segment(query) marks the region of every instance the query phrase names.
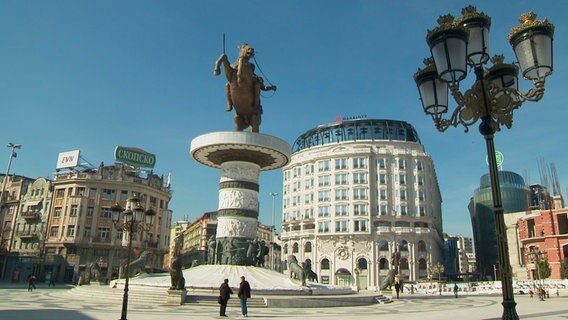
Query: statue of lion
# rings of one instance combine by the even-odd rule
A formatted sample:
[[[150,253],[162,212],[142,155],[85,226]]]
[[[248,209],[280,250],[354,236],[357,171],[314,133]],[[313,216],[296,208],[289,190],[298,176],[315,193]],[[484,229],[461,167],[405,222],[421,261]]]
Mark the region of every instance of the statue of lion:
[[[182,269],[182,259],[179,254],[176,253],[171,261],[170,270],[171,285],[169,289],[172,290],[185,290],[185,280],[183,276]]]
[[[224,52],[215,63],[214,74],[216,76],[220,74],[220,65],[223,64],[225,74],[227,81],[226,88],[227,104],[226,111],[230,112],[234,107],[235,111],[234,121],[235,123],[235,131],[241,131],[250,127],[251,132],[259,132],[261,120],[261,115],[263,112],[260,102],[260,92],[272,90],[276,92],[276,86],[265,86],[262,77],[257,76],[254,72],[255,66],[248,61],[255,56],[255,50],[247,44],[239,45],[239,56],[237,62],[230,64],[227,56]]]
[[[390,289],[391,287],[395,282],[395,275],[397,274],[396,270],[392,269],[390,270],[389,270],[387,275],[386,278],[384,278],[380,286],[380,288],[381,290]]]
[[[306,274],[307,279],[310,281],[315,282],[313,281],[318,282],[318,277],[316,273],[312,270],[311,265],[311,261],[309,260],[305,260],[307,261],[303,263],[303,268]]]
[[[289,277],[292,279],[296,279],[300,281],[302,286],[306,286],[306,275],[305,271],[299,264],[297,259],[294,255],[290,255],[287,257],[287,261],[289,273]]]
[[[99,282],[101,279],[101,272],[100,267],[97,260],[93,262],[89,263],[86,267],[84,278],[82,283],[85,284],[90,284],[91,281],[95,282]]]
[[[129,268],[129,276],[131,277],[137,274],[145,273],[145,267],[147,263],[150,258],[150,252],[146,251],[143,251],[140,255],[140,256],[130,263]],[[124,266],[122,269],[121,267],[121,277],[125,277],[126,269]]]

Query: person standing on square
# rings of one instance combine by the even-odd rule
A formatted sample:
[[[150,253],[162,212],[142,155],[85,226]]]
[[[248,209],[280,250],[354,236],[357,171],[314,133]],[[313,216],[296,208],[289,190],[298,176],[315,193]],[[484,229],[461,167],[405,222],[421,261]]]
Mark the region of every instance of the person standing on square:
[[[226,313],[226,309],[230,295],[234,293],[233,292],[229,285],[229,280],[224,278],[224,282],[221,284],[220,289],[220,296],[219,294],[220,300],[220,316],[225,317],[227,317]]]
[[[251,289],[249,284],[248,281],[246,281],[244,276],[241,276],[241,281],[239,287],[238,296],[240,300],[241,307],[241,311],[243,316],[246,317],[248,316],[247,303],[247,299],[251,297]]]

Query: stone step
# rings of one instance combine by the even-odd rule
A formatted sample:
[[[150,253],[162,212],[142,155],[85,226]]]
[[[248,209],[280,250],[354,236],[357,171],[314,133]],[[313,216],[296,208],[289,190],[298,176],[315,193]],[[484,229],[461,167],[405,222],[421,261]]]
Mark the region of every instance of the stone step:
[[[76,287],[68,291],[72,296],[79,296],[90,299],[97,300],[101,300],[122,301],[124,293],[123,288],[112,288],[104,286],[92,286],[82,285],[84,286]],[[163,289],[155,290],[157,289],[150,289],[148,290],[129,290],[128,294],[129,298],[129,303],[140,304],[167,304],[167,291]]]
[[[382,295],[380,295],[375,298],[379,304],[388,304],[393,302],[393,300],[389,298]]]
[[[197,295],[188,293],[186,300],[186,304],[193,305],[214,306],[218,306],[217,300],[217,296],[213,295]],[[266,308],[266,304],[264,298],[256,298],[254,297],[247,300],[247,306],[250,308]],[[240,300],[237,298],[230,298],[228,304],[229,307],[240,307]]]
[[[113,288],[106,286],[96,286],[85,285],[78,286],[68,291],[68,294],[93,300],[116,301],[122,301],[124,292],[122,287]],[[130,287],[128,293],[129,299],[129,303],[136,304],[151,304],[162,305],[167,303],[167,290],[163,288],[147,287]],[[186,304],[205,306],[218,306],[217,299],[217,295],[213,294],[197,294],[191,291],[187,293]],[[247,306],[253,308],[266,308],[266,304],[264,299],[259,297],[254,297],[247,300]],[[236,297],[229,300],[228,306],[235,307],[240,307],[240,300]]]

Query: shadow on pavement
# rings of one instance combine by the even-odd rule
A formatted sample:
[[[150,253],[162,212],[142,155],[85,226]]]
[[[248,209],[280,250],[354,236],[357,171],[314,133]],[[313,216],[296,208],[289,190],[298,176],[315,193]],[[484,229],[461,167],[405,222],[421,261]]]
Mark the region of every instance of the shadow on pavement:
[[[93,320],[95,319],[80,312],[72,310],[45,309],[39,310],[2,310],[2,319],[12,319],[16,320],[24,319],[29,320],[33,319],[52,320],[66,320],[70,319],[79,320]]]

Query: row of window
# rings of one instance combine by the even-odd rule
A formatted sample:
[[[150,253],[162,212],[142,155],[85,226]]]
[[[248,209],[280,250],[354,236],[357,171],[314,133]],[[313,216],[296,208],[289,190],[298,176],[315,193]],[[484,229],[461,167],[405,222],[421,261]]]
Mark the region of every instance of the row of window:
[[[394,242],[390,244],[392,251],[397,251],[403,253],[408,251],[409,245],[408,241],[404,240],[400,240],[395,243]],[[427,253],[427,248],[425,240],[419,240],[416,245],[417,252],[422,253]],[[389,251],[389,242],[385,240],[381,240],[377,243],[379,251]],[[312,252],[312,242],[308,241],[304,243],[304,253],[308,253]],[[299,243],[295,242],[291,245],[292,253],[299,253]],[[284,244],[283,251],[284,254],[288,254],[288,244]]]
[[[82,207],[81,207],[77,205],[71,205],[70,207],[69,216],[72,217],[77,217],[81,215]],[[100,210],[100,215],[98,215],[102,218],[108,218],[108,219],[112,218],[112,211],[110,207],[101,207]],[[63,212],[63,207],[55,207],[54,210],[54,217],[61,217]],[[86,212],[86,216],[88,217],[92,217],[94,216],[95,208],[91,206],[88,206]]]
[[[107,242],[111,240],[111,228],[107,227],[100,227],[97,229],[97,233],[93,239],[96,241]],[[80,234],[80,226],[73,225],[69,225],[65,227],[64,233],[66,237],[78,237]],[[82,235],[84,239],[90,240],[93,236],[91,227],[85,227]],[[52,226],[50,232],[50,237],[57,237],[59,234],[60,226]],[[123,230],[115,230],[115,239],[120,240],[123,238]],[[132,233],[132,240],[137,241],[138,237],[138,233],[136,231]],[[148,239],[152,239],[152,233],[147,233]],[[158,243],[159,241],[160,235],[156,236]]]
[[[335,170],[367,169],[368,169],[368,158],[364,157],[351,158],[351,167],[348,166],[349,159],[343,158],[332,160],[331,159],[321,160],[317,162],[317,172],[324,172],[331,171],[333,160]],[[286,171],[285,170],[284,177],[285,182],[291,178],[298,178],[302,176],[302,171],[304,176],[312,175],[315,171],[314,168],[315,168],[314,164],[308,164],[301,167],[296,167]],[[408,166],[406,159],[397,159],[395,162],[400,170],[406,170]],[[387,159],[381,158],[376,161],[377,168],[382,169],[386,169],[387,163]],[[421,171],[424,167],[423,161],[417,160],[415,163],[416,170]]]
[[[332,215],[337,217],[342,216],[367,216],[370,214],[368,208],[370,207],[366,204],[342,204],[340,203],[333,206],[329,205],[317,206],[317,217],[331,217]],[[386,216],[390,215],[395,216],[412,216],[423,217],[427,215],[426,207],[422,206],[418,206],[418,212],[410,212],[407,205],[399,205],[395,208],[389,211],[387,204],[380,204],[377,209],[377,216]],[[303,211],[302,215],[300,210],[284,211],[283,222],[306,219],[314,219],[314,208],[308,208]]]
[[[314,179],[308,179],[303,181],[295,181],[284,186],[284,193],[287,194],[291,192],[299,192],[314,189]],[[352,177],[351,183],[355,185],[362,184],[367,185],[369,184],[368,177],[368,173],[364,172],[351,173]],[[350,184],[348,180],[349,174],[347,173],[338,173],[334,175],[334,186],[347,186]],[[323,175],[317,177],[317,187],[328,187],[332,186],[332,178],[331,174]],[[387,178],[387,174],[379,174],[378,180],[378,186],[388,186]],[[407,180],[406,175],[402,174],[398,176],[398,185],[407,185]],[[414,181],[419,186],[424,186],[424,177],[421,175],[416,175]]]
[[[101,200],[118,201],[125,201],[129,198],[130,192],[126,190],[121,190],[119,194],[115,189],[101,189]],[[86,187],[77,187],[75,188],[61,188],[55,190],[55,198],[65,198],[65,192],[67,192],[67,196],[86,196]],[[97,188],[88,188],[88,199],[97,199],[98,190]],[[152,206],[156,206],[158,201],[157,197],[149,196],[149,204]],[[137,195],[141,202],[145,203],[147,198],[147,194],[141,193]],[[159,200],[159,208],[162,209],[167,208],[167,203],[163,200]],[[117,194],[119,195],[117,200]]]
[[[352,221],[348,220],[339,220],[335,222],[335,226],[334,233],[346,233],[350,232],[350,225],[353,232],[369,232],[369,220],[356,220]],[[330,227],[332,222],[328,221],[321,221],[317,223],[317,227],[318,233],[328,233],[332,232]]]

